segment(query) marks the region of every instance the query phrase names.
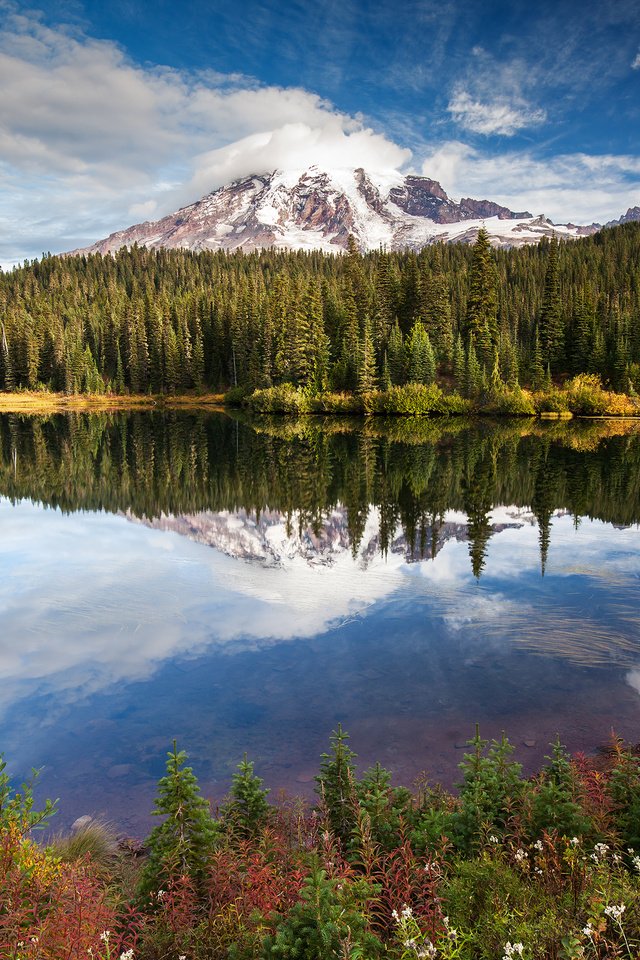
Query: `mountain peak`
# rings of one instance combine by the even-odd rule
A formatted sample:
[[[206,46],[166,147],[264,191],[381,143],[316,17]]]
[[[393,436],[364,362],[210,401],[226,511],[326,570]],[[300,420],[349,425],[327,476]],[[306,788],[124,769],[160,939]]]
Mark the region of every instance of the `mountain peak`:
[[[167,248],[249,250],[272,246],[289,249],[317,249],[336,253],[346,249],[349,235],[353,235],[362,250],[419,248],[437,241],[472,242],[483,225],[495,246],[516,246],[538,241],[543,236],[573,237],[597,230],[597,225],[588,228],[554,224],[542,217],[535,218],[528,212],[514,212],[494,201],[464,198],[458,203],[449,198],[439,182],[426,177],[361,168],[322,168],[315,164],[302,170],[279,170],[246,176],[216,189],[199,200],[154,222],[144,222],[119,231],[79,252],[114,252],[121,247],[134,245]],[[619,222],[638,218],[633,207]]]

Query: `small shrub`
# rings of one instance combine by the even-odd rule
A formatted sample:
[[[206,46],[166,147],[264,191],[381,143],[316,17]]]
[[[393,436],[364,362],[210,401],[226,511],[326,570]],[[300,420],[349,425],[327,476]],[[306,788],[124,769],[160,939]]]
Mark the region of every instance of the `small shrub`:
[[[261,413],[273,413],[296,414],[307,413],[311,411],[311,404],[309,394],[304,390],[289,383],[284,383],[276,386],[254,391],[247,399],[248,405],[255,411]]]
[[[457,394],[444,394],[441,388],[436,384],[425,385],[416,383],[410,383],[403,386],[392,386],[389,390],[371,395],[371,412],[394,415],[462,414],[470,412],[471,407],[469,401],[464,399]]]
[[[251,393],[251,388],[245,385],[246,386],[235,386],[229,389],[223,396],[223,404],[231,406],[242,406],[247,398]]]
[[[551,388],[547,391],[534,394],[532,399],[536,412],[541,413],[554,413],[559,414],[569,411],[569,399],[567,393],[561,390],[555,388]]]
[[[346,393],[326,392],[310,399],[310,409],[315,412],[333,414],[359,414],[363,413],[364,409],[362,398],[358,395]]]
[[[511,389],[506,387],[491,393],[487,401],[482,408],[482,413],[511,416],[535,416],[536,410],[532,396],[529,392],[518,387]]]

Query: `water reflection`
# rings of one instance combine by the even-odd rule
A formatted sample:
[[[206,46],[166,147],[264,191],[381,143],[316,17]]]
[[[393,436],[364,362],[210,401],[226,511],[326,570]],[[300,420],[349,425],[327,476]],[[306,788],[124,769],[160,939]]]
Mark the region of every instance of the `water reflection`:
[[[186,743],[214,796],[223,793],[234,764],[245,749],[259,759],[271,785],[308,790],[315,761],[337,719],[347,724],[363,761],[386,760],[405,780],[427,766],[433,775],[451,780],[459,756],[455,751],[478,718],[490,736],[505,728],[526,742],[530,764],[538,762],[558,728],[574,748],[593,749],[614,722],[620,732],[635,731],[640,718],[637,593],[640,441],[634,428],[617,424],[572,426],[433,424],[262,421],[251,426],[221,415],[140,414],[38,417],[0,416],[0,702],[6,755],[23,769],[48,762],[48,792],[63,794],[69,814],[105,806],[136,828],[145,816],[166,743],[176,734]]]

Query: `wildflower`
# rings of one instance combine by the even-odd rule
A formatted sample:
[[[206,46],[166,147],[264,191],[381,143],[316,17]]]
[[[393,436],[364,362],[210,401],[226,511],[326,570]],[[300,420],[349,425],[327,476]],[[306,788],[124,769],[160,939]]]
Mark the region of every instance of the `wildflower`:
[[[132,948],[129,949],[121,954],[119,960],[133,960],[134,956],[134,952]]]
[[[544,846],[541,840],[539,838],[533,845],[535,849],[541,852],[544,848]]]
[[[634,855],[632,861],[633,866],[639,874],[640,872],[640,856],[636,855]]]
[[[100,934],[100,938],[104,943],[108,943],[110,936],[110,932],[109,930],[105,930]]]
[[[397,910],[394,908],[392,911],[392,917],[396,923],[400,923],[400,918]]]
[[[31,943],[36,944],[39,942],[39,938],[37,936],[33,936],[30,938],[31,942]]]
[[[518,848],[515,853],[515,858],[516,862],[521,863],[525,863],[528,858],[528,854],[523,848]]]
[[[582,931],[585,935],[590,937],[594,934],[594,929],[590,921],[589,921]]]
[[[573,836],[575,837],[571,838],[570,842],[572,846],[578,846],[580,842],[578,837]]]
[[[623,904],[617,905],[609,905],[604,908],[604,913],[611,918],[619,923],[621,922],[621,917],[625,909],[625,905]]]
[[[410,907],[405,904],[401,912],[401,919],[410,919],[413,915]]]
[[[616,853],[612,853],[612,859],[614,864],[618,864],[620,863],[622,859],[620,855]]]
[[[606,859],[606,856],[609,850],[609,846],[606,844],[601,842],[594,845],[594,851],[591,855],[591,859],[595,862],[600,862],[600,860]]]
[[[511,959],[516,956],[523,957],[524,945],[520,942],[512,943],[508,941],[505,946],[505,950],[503,960],[513,960]]]
[[[157,893],[157,900],[161,902],[163,901],[166,895],[166,893],[164,890],[160,889]]]
[[[489,838],[489,842],[494,844],[498,844],[499,843],[499,839],[498,837],[494,835],[490,835]]]

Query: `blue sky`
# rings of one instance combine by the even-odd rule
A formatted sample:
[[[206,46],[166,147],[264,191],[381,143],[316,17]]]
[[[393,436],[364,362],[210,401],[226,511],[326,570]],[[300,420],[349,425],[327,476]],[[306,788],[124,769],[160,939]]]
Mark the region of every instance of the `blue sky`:
[[[0,264],[73,248],[136,221],[155,218],[242,174],[311,163],[399,169],[438,178],[450,195],[491,199],[560,221],[588,222],[612,219],[640,201],[640,0],[530,3],[400,0],[392,4],[342,0],[315,2],[276,0],[157,0],[153,1],[35,0],[34,5],[0,0]]]

